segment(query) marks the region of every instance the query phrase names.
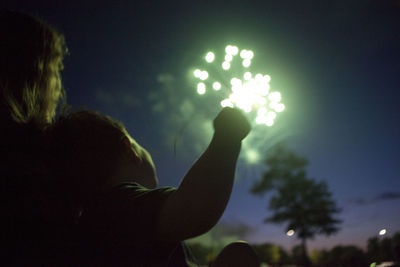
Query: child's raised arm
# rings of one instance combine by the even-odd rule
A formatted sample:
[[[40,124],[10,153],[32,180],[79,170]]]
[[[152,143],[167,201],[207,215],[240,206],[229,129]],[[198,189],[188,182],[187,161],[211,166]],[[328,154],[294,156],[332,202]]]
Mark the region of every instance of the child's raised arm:
[[[157,231],[159,236],[163,239],[174,241],[184,240],[204,233],[211,229],[218,221],[222,215],[229,200],[232,189],[237,159],[240,151],[242,139],[246,137],[250,130],[250,125],[242,112],[236,109],[228,108],[224,108],[217,116],[214,121],[214,134],[209,146],[187,173],[176,191],[168,197],[162,210],[159,219]]]

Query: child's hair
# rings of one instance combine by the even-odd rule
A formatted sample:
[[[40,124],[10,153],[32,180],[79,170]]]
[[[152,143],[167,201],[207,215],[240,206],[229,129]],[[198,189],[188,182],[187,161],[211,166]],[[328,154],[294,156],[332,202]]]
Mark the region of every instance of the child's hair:
[[[62,171],[61,176],[66,176],[72,180],[71,182],[85,191],[101,187],[114,172],[117,166],[117,162],[123,155],[124,150],[123,139],[126,135],[126,131],[124,125],[108,116],[93,111],[87,111],[73,112],[62,115],[57,119],[51,129],[52,141],[58,151],[55,153],[61,158],[55,159],[55,167]],[[57,166],[60,161],[63,167]]]
[[[18,122],[27,122],[31,120],[42,122],[49,122],[54,118],[57,105],[60,99],[65,96],[61,81],[60,73],[63,67],[62,62],[63,58],[67,53],[64,36],[56,31],[54,28],[37,17],[26,14],[5,9],[0,9],[0,110],[3,116],[5,115]],[[57,78],[56,82],[53,80]]]

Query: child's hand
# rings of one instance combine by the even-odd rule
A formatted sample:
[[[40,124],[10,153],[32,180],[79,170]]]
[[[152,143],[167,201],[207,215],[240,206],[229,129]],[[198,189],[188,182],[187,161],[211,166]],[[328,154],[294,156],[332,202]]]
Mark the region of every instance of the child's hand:
[[[213,125],[214,125],[215,135],[222,138],[227,139],[234,141],[240,141],[246,137],[250,131],[251,127],[247,119],[242,112],[238,109],[233,108],[225,107],[217,116],[214,120]]]

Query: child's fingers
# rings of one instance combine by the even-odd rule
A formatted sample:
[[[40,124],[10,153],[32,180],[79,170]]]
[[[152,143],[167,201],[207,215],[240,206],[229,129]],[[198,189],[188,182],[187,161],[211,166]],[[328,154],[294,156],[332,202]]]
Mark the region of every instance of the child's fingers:
[[[222,109],[220,113],[219,113],[214,121],[214,128],[217,134],[222,134],[225,136],[235,137],[241,140],[246,137],[250,130],[250,125],[247,119],[241,110],[234,108],[225,107],[227,108]]]

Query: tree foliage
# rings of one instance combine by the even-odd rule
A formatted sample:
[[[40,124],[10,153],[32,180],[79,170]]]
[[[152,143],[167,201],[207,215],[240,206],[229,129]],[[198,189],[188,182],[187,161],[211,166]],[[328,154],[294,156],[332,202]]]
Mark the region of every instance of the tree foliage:
[[[382,238],[376,236],[368,239],[367,244],[367,250],[366,254],[369,261],[372,262],[378,262],[392,261],[400,263],[400,232],[396,232],[392,237],[388,237]]]
[[[384,238],[375,236],[368,239],[365,253],[362,249],[352,245],[337,245],[329,250],[324,249],[311,251],[310,258],[313,267],[335,267],[340,266],[344,267],[349,266],[349,267],[368,266],[374,262],[377,264],[384,262],[395,262],[399,267],[400,261],[400,232],[397,232],[392,235]],[[296,264],[303,266],[303,249],[301,245],[297,245],[292,248],[290,252],[285,251],[285,249],[275,244],[267,243],[261,244],[251,244],[257,254],[261,262],[274,266],[284,266]],[[214,260],[218,253],[211,243],[207,244],[190,242],[188,245],[197,261],[202,265],[208,265]]]
[[[276,265],[287,264],[291,263],[290,258],[290,257],[286,251],[281,247],[277,245],[268,243],[263,243],[265,244],[256,244],[252,245],[252,246],[259,258],[260,262],[270,264]]]
[[[263,194],[270,191],[275,192],[271,197],[269,203],[269,209],[273,211],[273,215],[265,219],[265,222],[280,223],[287,223],[287,230],[294,229],[299,239],[309,239],[319,234],[331,235],[339,230],[338,225],[341,221],[334,216],[339,210],[325,182],[312,179],[307,177],[306,170],[308,164],[308,160],[288,150],[284,145],[280,145],[265,159],[268,169],[264,174],[262,179],[251,188],[251,192],[255,194]]]
[[[293,229],[298,237],[302,242],[302,251],[303,256],[302,263],[306,266],[310,265],[306,250],[306,240],[311,239],[317,235],[321,234],[330,235],[336,233],[339,229],[338,225],[342,222],[335,215],[340,212],[328,189],[327,184],[323,181],[319,181],[307,177],[306,168],[308,164],[308,160],[290,151],[283,145],[278,145],[266,159],[266,164],[268,168],[261,180],[254,184],[251,190],[252,193],[262,195],[268,192],[274,192],[269,201],[269,209],[274,213],[265,219],[265,223],[287,223],[286,230]]]

